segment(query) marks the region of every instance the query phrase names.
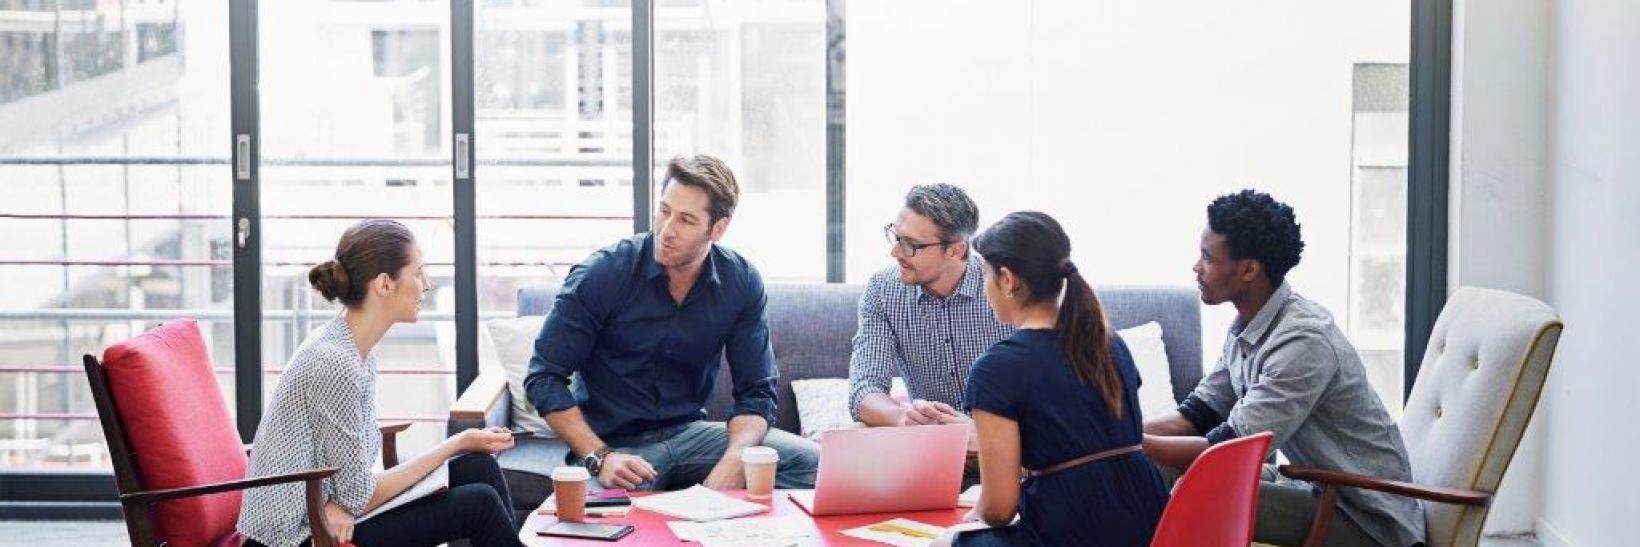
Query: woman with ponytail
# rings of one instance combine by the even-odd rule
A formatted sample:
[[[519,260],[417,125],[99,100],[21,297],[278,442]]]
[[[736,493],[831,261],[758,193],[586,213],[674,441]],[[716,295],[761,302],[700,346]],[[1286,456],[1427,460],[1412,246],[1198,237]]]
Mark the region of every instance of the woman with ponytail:
[[[248,476],[275,475],[319,467],[339,469],[324,483],[324,518],[334,539],[361,547],[437,545],[465,537],[475,546],[518,546],[507,488],[493,454],[512,446],[512,436],[505,431],[470,429],[442,441],[427,452],[379,472],[372,471],[382,449],[376,421],[377,360],[372,350],[394,324],[416,322],[422,297],[430,287],[423,272],[422,254],[408,228],[392,220],[365,220],[344,232],[332,259],[313,267],[307,278],[324,299],[342,304],[339,315],[313,331],[293,354],[258,425]],[[308,516],[299,483],[251,489],[244,494],[237,528],[251,546],[296,546],[310,543]],[[361,522],[358,518],[375,510],[447,463],[449,489],[388,510]]]
[[[965,399],[974,419],[978,438],[982,493],[970,516],[994,527],[940,539],[955,545],[1148,545],[1167,499],[1160,476],[1140,448],[1142,425],[1137,399],[1140,378],[1126,345],[1108,326],[1097,296],[1070,259],[1070,241],[1056,220],[1038,211],[1010,214],[976,237],[971,246],[983,258],[986,299],[1000,321],[1019,330],[990,348],[972,366]]]

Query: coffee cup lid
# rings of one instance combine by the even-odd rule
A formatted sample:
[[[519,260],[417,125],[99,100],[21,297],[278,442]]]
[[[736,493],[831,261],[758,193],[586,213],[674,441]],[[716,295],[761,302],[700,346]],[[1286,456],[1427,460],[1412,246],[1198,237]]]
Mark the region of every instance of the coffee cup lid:
[[[777,462],[779,458],[778,453],[772,448],[764,446],[752,446],[744,449],[741,456],[743,463],[768,463]]]
[[[574,466],[561,466],[555,468],[550,475],[553,481],[583,481],[590,479],[590,473],[584,467]]]

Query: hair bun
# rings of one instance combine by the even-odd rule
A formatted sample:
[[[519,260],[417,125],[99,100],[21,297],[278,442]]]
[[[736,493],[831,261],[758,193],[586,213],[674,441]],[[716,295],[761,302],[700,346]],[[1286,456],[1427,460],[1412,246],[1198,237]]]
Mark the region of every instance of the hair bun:
[[[311,286],[318,291],[326,301],[334,301],[348,294],[350,288],[349,277],[341,264],[334,260],[328,260],[313,267],[310,271],[308,277]]]

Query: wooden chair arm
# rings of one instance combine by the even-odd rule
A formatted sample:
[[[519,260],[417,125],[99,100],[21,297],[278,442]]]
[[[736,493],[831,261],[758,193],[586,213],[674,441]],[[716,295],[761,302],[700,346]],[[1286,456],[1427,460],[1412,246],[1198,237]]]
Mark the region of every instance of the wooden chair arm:
[[[332,476],[339,469],[330,467],[285,474],[243,479],[186,487],[158,490],[139,491],[121,495],[120,500],[122,504],[135,505],[151,505],[168,500],[271,485],[302,481],[316,481]]]
[[[502,374],[492,371],[484,371],[474,380],[451,407],[449,417],[451,422],[485,422],[490,412],[508,393],[506,378]],[[488,424],[492,425],[508,425],[506,424]]]
[[[1322,494],[1308,535],[1303,543],[1303,547],[1321,547],[1324,543],[1330,523],[1336,510],[1339,487],[1351,487],[1362,488],[1425,500],[1471,506],[1484,506],[1490,503],[1491,494],[1485,492],[1419,485],[1338,471],[1304,466],[1284,465],[1278,468],[1281,474],[1290,478],[1317,483],[1322,486]]]
[[[1388,480],[1338,471],[1305,466],[1283,465],[1279,469],[1282,474],[1290,478],[1323,484],[1333,484],[1385,492],[1418,499],[1453,504],[1471,506],[1487,506],[1493,495],[1486,492],[1440,487],[1427,486]]]
[[[406,421],[383,422],[378,425],[382,443],[382,461],[385,469],[390,469],[399,463],[397,452],[397,434],[409,428],[412,424]]]

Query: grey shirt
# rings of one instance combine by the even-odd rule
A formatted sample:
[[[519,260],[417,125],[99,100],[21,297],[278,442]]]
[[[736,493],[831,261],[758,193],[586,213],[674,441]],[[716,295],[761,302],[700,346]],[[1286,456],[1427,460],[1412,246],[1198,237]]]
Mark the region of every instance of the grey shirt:
[[[858,328],[850,361],[850,413],[858,420],[860,399],[871,393],[888,394],[893,376],[903,377],[912,398],[943,402],[961,410],[969,372],[976,359],[994,344],[1012,334],[1013,329],[999,323],[984,297],[982,262],[970,252],[964,275],[953,294],[943,299],[935,297],[919,286],[908,285],[899,281],[897,267],[882,270],[872,276],[859,299]]]
[[[1370,385],[1359,355],[1325,308],[1297,294],[1284,282],[1252,320],[1233,324],[1218,363],[1180,407],[1180,411],[1213,442],[1269,431],[1274,435],[1273,444],[1293,463],[1400,481],[1411,481],[1409,460],[1399,429]],[[1405,547],[1425,540],[1425,521],[1422,504],[1415,499],[1355,488],[1340,489],[1340,509],[1381,544]]]

